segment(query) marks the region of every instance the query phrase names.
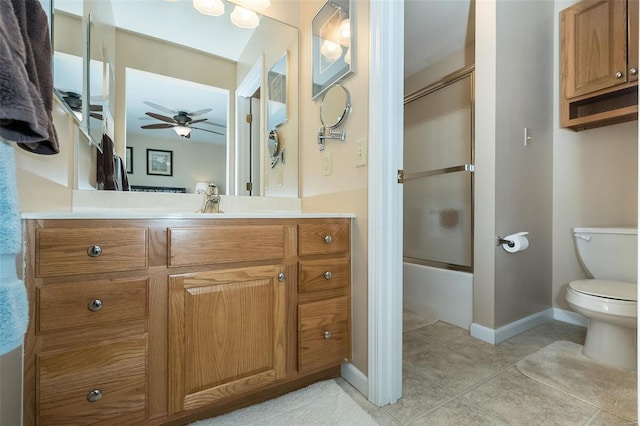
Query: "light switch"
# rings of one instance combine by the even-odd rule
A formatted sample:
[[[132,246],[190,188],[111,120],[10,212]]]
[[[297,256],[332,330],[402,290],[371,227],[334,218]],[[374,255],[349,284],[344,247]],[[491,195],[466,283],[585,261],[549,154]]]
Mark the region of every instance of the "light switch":
[[[326,177],[326,175],[331,175],[332,171],[332,159],[331,152],[325,150],[323,153],[323,173]]]

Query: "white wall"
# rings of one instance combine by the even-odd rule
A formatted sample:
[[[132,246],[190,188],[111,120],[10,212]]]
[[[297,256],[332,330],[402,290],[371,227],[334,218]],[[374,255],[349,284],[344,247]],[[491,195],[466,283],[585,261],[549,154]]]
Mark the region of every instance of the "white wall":
[[[348,212],[356,215],[352,230],[352,345],[353,363],[362,373],[367,374],[368,362],[368,291],[367,236],[368,206],[367,202],[368,180],[368,167],[355,167],[355,142],[363,138],[367,145],[368,116],[369,108],[368,85],[369,8],[368,1],[355,0],[355,10],[357,34],[357,53],[351,57],[357,71],[342,83],[350,93],[352,110],[341,129],[346,131],[346,142],[328,140],[324,152],[331,152],[333,165],[331,175],[323,175],[323,154],[317,147],[317,131],[321,124],[319,116],[320,102],[312,102],[311,49],[311,21],[325,2],[320,0],[311,0],[300,3],[301,57],[300,83],[301,127],[300,168],[303,212]]]
[[[132,134],[127,137],[127,145],[133,147],[133,174],[128,174],[129,184],[134,185],[176,187],[185,187],[188,193],[194,193],[196,182],[206,182],[215,183],[218,187],[220,194],[226,194],[226,144],[196,142],[181,138],[172,132],[168,137],[145,137],[140,135]],[[147,149],[152,149],[172,151],[173,163],[173,176],[147,175]]]
[[[554,307],[571,310],[565,299],[566,287],[569,281],[587,277],[578,261],[571,231],[574,226],[605,225],[637,225],[638,215],[638,121],[579,132],[559,128],[559,104],[557,95],[554,99],[553,196],[553,270],[552,302]],[[555,6],[554,59],[554,94],[559,92],[558,13],[576,2],[557,0]]]

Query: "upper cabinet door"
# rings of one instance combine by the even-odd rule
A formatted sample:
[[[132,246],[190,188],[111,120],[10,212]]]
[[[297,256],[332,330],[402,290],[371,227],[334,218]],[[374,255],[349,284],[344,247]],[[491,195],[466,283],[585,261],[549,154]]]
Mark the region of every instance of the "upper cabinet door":
[[[639,0],[628,0],[628,46],[628,81],[638,81],[638,75],[639,66],[638,62],[638,39],[639,33],[638,29],[639,13]]]
[[[627,2],[619,0],[584,0],[563,11],[561,19],[564,21],[563,42],[565,58],[561,58],[566,63],[566,97],[570,98],[610,87],[627,82]]]

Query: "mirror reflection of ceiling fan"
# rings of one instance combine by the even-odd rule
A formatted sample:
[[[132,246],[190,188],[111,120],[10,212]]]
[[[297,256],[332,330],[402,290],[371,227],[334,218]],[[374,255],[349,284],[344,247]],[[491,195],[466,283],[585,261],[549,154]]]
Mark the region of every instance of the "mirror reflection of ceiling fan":
[[[217,131],[207,129],[199,127],[194,127],[193,124],[201,124],[215,126],[222,126],[215,123],[207,123],[208,118],[203,118],[194,120],[193,118],[210,112],[212,109],[208,108],[192,112],[180,111],[172,110],[163,106],[147,101],[142,102],[171,116],[167,116],[151,112],[145,112],[147,116],[154,118],[163,122],[163,123],[150,124],[141,126],[142,129],[164,129],[171,128],[180,136],[184,138],[190,138],[192,129],[199,130],[220,135],[225,135]]]
[[[56,88],[55,90],[59,93],[60,97],[69,107],[73,111],[78,113],[82,113],[82,99],[80,94],[76,92],[69,90],[62,90]],[[102,112],[103,108],[102,105],[96,104],[94,105],[90,105],[90,117],[100,120],[104,119],[102,115],[97,112]]]

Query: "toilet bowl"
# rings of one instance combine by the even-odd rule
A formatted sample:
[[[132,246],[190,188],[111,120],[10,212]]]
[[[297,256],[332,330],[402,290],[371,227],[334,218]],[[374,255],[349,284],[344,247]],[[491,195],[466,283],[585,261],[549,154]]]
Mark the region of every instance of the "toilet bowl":
[[[636,371],[637,365],[637,227],[594,227],[592,228],[574,228],[574,235],[578,256],[584,269],[594,279],[583,279],[570,282],[567,290],[566,299],[572,309],[586,317],[589,321],[583,354],[597,362],[614,367]]]

